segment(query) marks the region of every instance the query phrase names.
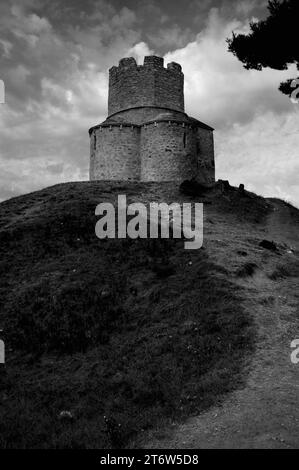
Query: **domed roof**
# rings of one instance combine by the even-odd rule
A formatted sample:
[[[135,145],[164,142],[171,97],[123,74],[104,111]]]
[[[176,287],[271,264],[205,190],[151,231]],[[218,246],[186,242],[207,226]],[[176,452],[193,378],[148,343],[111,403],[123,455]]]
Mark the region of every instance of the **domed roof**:
[[[166,112],[159,113],[158,115],[156,115],[154,119],[156,120],[169,119],[175,119],[175,117],[176,117],[174,113],[170,111]]]

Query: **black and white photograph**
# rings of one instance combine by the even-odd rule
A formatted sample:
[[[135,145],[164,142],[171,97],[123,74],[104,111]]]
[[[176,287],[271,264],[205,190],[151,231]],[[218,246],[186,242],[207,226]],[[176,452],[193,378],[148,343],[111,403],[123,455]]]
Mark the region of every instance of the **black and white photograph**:
[[[59,456],[67,450],[68,461],[91,468],[189,465],[208,469],[213,463],[225,464],[261,463],[262,451],[275,460],[299,448],[299,52],[298,42],[299,0],[0,0],[0,450],[53,451]],[[39,453],[23,454],[34,461]]]

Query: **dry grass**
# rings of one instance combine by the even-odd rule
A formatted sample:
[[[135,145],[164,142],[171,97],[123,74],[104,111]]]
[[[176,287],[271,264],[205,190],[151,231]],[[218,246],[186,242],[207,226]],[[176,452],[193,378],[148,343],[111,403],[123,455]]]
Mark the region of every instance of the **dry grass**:
[[[1,300],[0,326],[4,331],[7,353],[7,365],[1,374],[0,441],[1,448],[100,448],[123,447],[132,436],[168,419],[179,419],[207,408],[241,383],[243,359],[253,347],[253,333],[251,321],[242,309],[239,290],[228,280],[225,271],[210,261],[204,249],[192,252],[184,250],[181,240],[115,240],[99,241],[94,234],[94,207],[102,200],[115,201],[118,192],[143,200],[153,200],[153,194],[165,200],[165,195],[173,200],[173,189],[164,184],[158,191],[156,186],[88,183],[72,183],[51,188],[0,204],[0,288]],[[73,419],[58,419],[62,410],[71,411]]]

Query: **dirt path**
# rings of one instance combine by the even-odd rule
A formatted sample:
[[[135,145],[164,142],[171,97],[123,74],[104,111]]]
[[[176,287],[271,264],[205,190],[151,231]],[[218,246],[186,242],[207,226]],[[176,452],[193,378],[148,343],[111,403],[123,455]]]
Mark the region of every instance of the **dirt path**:
[[[292,218],[291,210],[281,202],[271,201],[273,209],[263,230],[265,238],[284,244],[296,251],[292,252],[286,247],[281,257],[263,252],[256,254],[256,261],[260,268],[253,277],[238,281],[247,291],[244,301],[245,308],[253,315],[257,326],[258,336],[256,350],[253,357],[249,357],[246,367],[247,381],[244,388],[233,393],[220,405],[211,409],[194,418],[188,420],[185,424],[176,426],[161,433],[153,433],[144,445],[145,448],[299,448],[299,365],[292,364],[290,358],[291,349],[290,344],[292,340],[299,337],[298,298],[298,278],[293,278],[271,281],[267,275],[275,268],[282,257],[287,262],[298,256],[299,244],[299,222]]]

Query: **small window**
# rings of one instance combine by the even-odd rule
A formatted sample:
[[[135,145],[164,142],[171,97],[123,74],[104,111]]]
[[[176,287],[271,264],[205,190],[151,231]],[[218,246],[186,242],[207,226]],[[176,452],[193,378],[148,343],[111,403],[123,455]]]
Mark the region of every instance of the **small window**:
[[[186,146],[186,132],[184,132],[183,137],[183,145],[185,149]]]

